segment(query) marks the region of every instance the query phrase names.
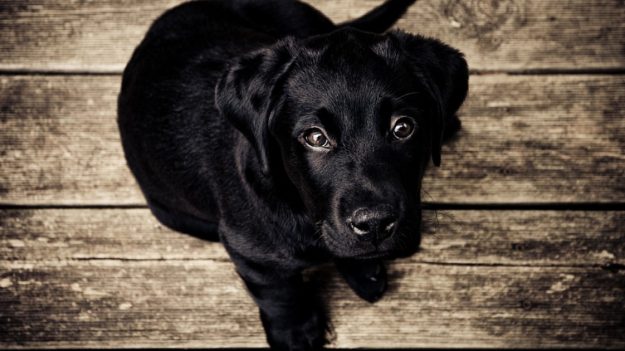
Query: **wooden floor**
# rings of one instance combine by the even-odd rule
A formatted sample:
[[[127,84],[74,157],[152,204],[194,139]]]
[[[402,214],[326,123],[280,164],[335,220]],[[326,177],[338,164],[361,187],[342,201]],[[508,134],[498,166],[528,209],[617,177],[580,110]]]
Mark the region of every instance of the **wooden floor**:
[[[333,325],[331,346],[340,348],[481,347],[625,347],[625,5],[619,0],[512,0],[490,1],[420,0],[398,25],[409,31],[438,37],[465,52],[472,70],[469,98],[460,112],[465,126],[458,139],[444,149],[443,166],[427,174],[425,200],[439,211],[425,213],[428,225],[422,253],[391,265],[391,291],[374,306],[357,299],[329,265],[309,272],[326,296]],[[115,122],[115,107],[122,69],[152,20],[177,0],[114,1],[0,0],[0,348],[109,347],[260,347],[266,345],[256,311],[221,246],[165,230],[150,215],[123,158]],[[337,21],[356,17],[382,1],[378,0],[315,0],[310,2]]]

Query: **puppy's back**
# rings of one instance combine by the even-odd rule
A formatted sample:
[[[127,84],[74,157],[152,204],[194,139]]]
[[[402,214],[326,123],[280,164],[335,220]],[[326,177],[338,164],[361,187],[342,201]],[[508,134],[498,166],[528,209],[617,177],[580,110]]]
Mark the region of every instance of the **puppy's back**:
[[[221,1],[202,1],[183,4],[167,12],[154,22],[143,41],[135,50],[123,74],[122,86],[118,101],[118,123],[126,159],[145,196],[166,208],[173,208],[211,222],[217,221],[217,207],[212,198],[211,179],[219,175],[215,165],[224,165],[228,158],[224,153],[225,146],[232,144],[232,130],[220,117],[214,106],[214,86],[228,62],[243,53],[271,43],[274,39],[253,29]]]

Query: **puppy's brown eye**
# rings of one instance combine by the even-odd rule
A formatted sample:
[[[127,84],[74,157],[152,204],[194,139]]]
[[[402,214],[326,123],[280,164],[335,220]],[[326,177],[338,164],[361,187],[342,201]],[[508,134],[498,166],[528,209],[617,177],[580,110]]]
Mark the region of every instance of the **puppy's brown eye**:
[[[314,148],[323,148],[328,149],[331,147],[328,139],[325,135],[319,128],[314,128],[307,131],[304,135],[304,139],[306,143],[310,146]]]
[[[407,117],[400,117],[395,120],[391,130],[394,138],[398,140],[403,140],[407,139],[412,136],[416,127],[416,123],[413,118]]]

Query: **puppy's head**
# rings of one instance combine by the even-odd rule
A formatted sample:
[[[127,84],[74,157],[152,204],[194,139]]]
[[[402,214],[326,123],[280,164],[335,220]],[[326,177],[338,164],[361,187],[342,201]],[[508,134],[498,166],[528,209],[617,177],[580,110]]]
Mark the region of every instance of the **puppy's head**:
[[[245,56],[224,75],[216,88],[216,103],[221,112],[246,136],[256,151],[261,169],[269,177],[279,169],[295,187],[307,213],[317,225],[328,249],[338,257],[399,257],[411,254],[417,250],[420,242],[420,200],[421,180],[430,158],[436,166],[440,164],[441,142],[446,119],[457,111],[466,96],[468,83],[468,69],[461,53],[437,41],[396,31],[383,35],[372,34],[350,29],[345,29],[297,42],[288,38],[269,48]]]

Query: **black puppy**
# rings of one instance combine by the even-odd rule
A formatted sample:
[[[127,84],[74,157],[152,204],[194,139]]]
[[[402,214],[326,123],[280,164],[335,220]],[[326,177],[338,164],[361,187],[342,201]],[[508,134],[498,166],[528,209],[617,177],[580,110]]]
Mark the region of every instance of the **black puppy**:
[[[125,68],[118,109],[118,121],[126,158],[155,216],[169,228],[211,240],[221,240],[258,306],[269,344],[276,349],[318,349],[324,344],[325,316],[301,278],[301,270],[331,258],[356,294],[371,302],[380,298],[386,288],[386,274],[381,259],[409,256],[418,249],[420,238],[420,191],[422,176],[430,159],[438,166],[443,137],[460,124],[454,115],[467,94],[468,70],[461,53],[437,41],[396,31],[380,35],[396,21],[415,0],[390,0],[357,20],[338,26],[310,6],[296,1],[242,1],[215,0],[186,3],[167,12],[155,22]]]

